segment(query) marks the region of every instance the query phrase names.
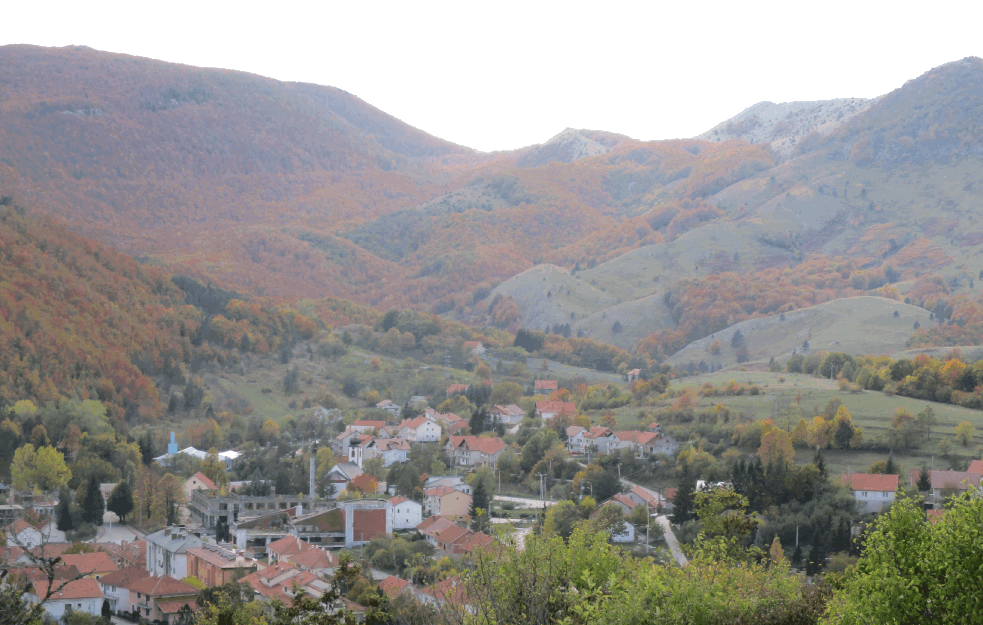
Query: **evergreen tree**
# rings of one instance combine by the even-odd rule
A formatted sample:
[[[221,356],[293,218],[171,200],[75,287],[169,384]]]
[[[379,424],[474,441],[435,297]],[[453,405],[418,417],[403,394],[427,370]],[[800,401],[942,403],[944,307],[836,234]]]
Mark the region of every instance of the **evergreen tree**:
[[[483,481],[479,479],[476,482],[472,495],[472,501],[469,513],[472,519],[472,528],[480,531],[482,522],[479,516],[479,509],[486,519],[490,514],[490,498],[484,487]]]
[[[896,464],[893,459],[893,452],[891,452],[887,461],[884,470],[885,474],[898,474],[899,470]]]
[[[74,529],[74,520],[71,511],[71,496],[70,491],[66,488],[59,489],[59,502],[55,511],[56,521],[56,526],[59,531],[66,532]]]
[[[815,465],[824,479],[828,477],[828,473],[825,462],[820,450],[817,450],[812,463]]]
[[[134,500],[132,490],[125,479],[118,483],[110,493],[106,506],[108,510],[114,513],[120,518],[121,522],[125,524],[126,518],[134,508]]]
[[[927,468],[923,465],[920,472],[918,481],[917,482],[917,486],[920,492],[926,492],[931,490],[931,479],[930,474]]]
[[[138,444],[140,451],[142,463],[147,466],[153,463],[154,459],[154,453],[152,436],[150,432],[146,432],[138,439]],[[176,400],[176,395],[172,394],[172,399]]]
[[[803,555],[801,545],[796,545],[796,546],[791,557],[791,563],[797,566],[802,563]]]
[[[471,434],[476,436],[487,429],[489,424],[489,414],[486,406],[483,405],[474,412],[469,421],[469,427]]]
[[[680,480],[676,495],[673,501],[674,507],[672,518],[673,523],[680,525],[693,518],[694,514],[693,510],[695,501],[695,478],[692,477],[687,467],[683,473]]]
[[[99,483],[95,475],[91,475],[86,485],[80,487],[79,491],[76,495],[76,500],[81,510],[82,521],[94,525],[101,526],[103,523],[103,517],[105,510],[105,501],[101,492]]]

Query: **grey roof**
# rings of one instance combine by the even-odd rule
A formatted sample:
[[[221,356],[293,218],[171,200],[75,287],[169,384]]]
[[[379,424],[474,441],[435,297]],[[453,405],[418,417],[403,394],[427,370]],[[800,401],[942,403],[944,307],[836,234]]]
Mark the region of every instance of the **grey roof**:
[[[354,463],[347,462],[343,462],[335,465],[328,473],[338,473],[349,480],[353,479],[364,472]]]
[[[146,535],[146,540],[167,550],[173,553],[184,553],[187,549],[192,548],[200,547],[204,545],[205,541],[199,537],[189,533],[184,528],[165,528],[152,534]]]

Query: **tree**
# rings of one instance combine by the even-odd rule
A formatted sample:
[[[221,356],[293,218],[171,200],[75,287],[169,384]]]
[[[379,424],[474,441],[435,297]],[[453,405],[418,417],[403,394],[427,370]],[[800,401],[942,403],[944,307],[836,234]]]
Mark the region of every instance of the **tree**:
[[[124,479],[117,484],[110,493],[106,506],[109,511],[115,513],[120,519],[122,523],[126,524],[126,518],[134,508],[134,500],[132,490],[129,485],[128,481]]]
[[[474,411],[469,421],[469,427],[471,434],[476,436],[488,429],[490,424],[490,420],[487,406],[483,405],[481,407]]]
[[[489,510],[491,498],[485,488],[484,480],[478,480],[476,483],[472,492],[472,501],[469,513],[474,518],[480,508],[486,515]]]
[[[899,498],[879,519],[867,538],[864,553],[857,564],[854,574],[845,579],[843,591],[835,595],[828,611],[830,625],[852,625],[862,623],[971,623],[979,621],[979,604],[976,590],[979,586],[979,572],[983,566],[983,544],[978,539],[979,519],[983,517],[983,500],[965,495],[952,502],[938,522],[927,524],[919,501],[906,497]]]
[[[12,486],[18,490],[24,490],[37,489],[43,491],[49,491],[57,489],[71,481],[72,473],[65,463],[64,456],[51,446],[44,446],[35,450],[34,446],[29,443],[15,450],[11,468]]]
[[[771,464],[775,462],[781,462],[785,464],[789,464],[794,460],[795,452],[792,442],[791,436],[783,430],[773,427],[761,437],[761,445],[758,450],[758,454],[764,464]]]
[[[544,523],[543,530],[544,535],[549,536],[558,536],[564,539],[569,538],[575,527],[582,519],[580,512],[572,501],[568,500],[561,500],[548,509]]]
[[[613,504],[602,505],[592,516],[594,517],[587,524],[588,528],[593,531],[602,531],[607,533],[611,537],[622,534],[626,531],[625,516],[621,506]]]
[[[975,434],[975,427],[971,422],[964,420],[955,427],[955,432],[957,440],[964,446],[968,446],[971,442]]]
[[[80,487],[76,493],[75,502],[80,507],[82,522],[101,526],[103,523],[103,517],[105,510],[105,501],[101,492],[99,482],[95,475],[92,475],[86,484]]]
[[[920,471],[917,483],[917,487],[920,492],[927,492],[932,490],[930,473],[925,465],[923,465]]]
[[[66,532],[74,529],[74,520],[71,511],[71,506],[72,500],[70,491],[63,486],[59,491],[59,502],[55,510],[56,526],[59,531]]]
[[[684,470],[679,481],[676,495],[673,501],[674,509],[672,518],[672,522],[677,525],[681,525],[693,518],[696,492],[695,494],[695,488],[696,478]]]

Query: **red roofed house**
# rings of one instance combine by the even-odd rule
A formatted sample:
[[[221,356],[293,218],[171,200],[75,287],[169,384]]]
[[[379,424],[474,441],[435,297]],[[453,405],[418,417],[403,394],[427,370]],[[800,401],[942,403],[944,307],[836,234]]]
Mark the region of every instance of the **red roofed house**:
[[[103,600],[103,593],[98,582],[93,579],[81,579],[68,582],[62,589],[58,590],[61,583],[56,580],[53,593],[43,606],[44,612],[55,620],[61,620],[66,611],[82,612],[95,616],[101,615]],[[33,582],[23,599],[28,603],[35,604],[39,603],[48,593],[48,579]]]
[[[142,619],[152,621],[162,621],[166,623],[176,623],[181,609],[186,605],[192,611],[197,611],[196,597],[199,592],[197,588],[181,581],[165,575],[160,577],[154,576],[147,577],[131,585],[129,590],[131,595],[137,595],[134,604],[137,611]]]
[[[479,550],[490,550],[499,545],[495,538],[481,532],[472,532],[457,546],[456,553],[468,555],[472,555]]]
[[[472,500],[470,495],[446,485],[425,490],[425,509],[428,514],[456,518],[468,517]]]
[[[435,533],[434,537],[437,547],[449,554],[457,553],[459,545],[472,533],[469,529],[461,527],[457,525],[454,525],[441,532]]]
[[[425,415],[422,415],[412,419],[405,420],[399,425],[400,437],[412,443],[429,442],[438,442],[441,437],[442,430],[439,424]]]
[[[951,491],[955,494],[960,494],[972,488],[980,489],[983,476],[980,472],[968,471],[964,472],[952,471],[933,470],[929,472],[932,491],[932,503],[938,508],[945,496],[944,491]],[[916,485],[921,472],[917,469],[912,469],[909,475],[909,484]]]
[[[609,428],[602,426],[593,426],[582,434],[584,442],[584,452],[590,451],[595,454],[606,454],[613,450],[620,449],[621,445],[620,439]]]
[[[475,436],[450,436],[445,447],[451,459],[452,466],[495,466],[500,455],[507,447],[502,439],[493,437],[485,438],[479,438]]]
[[[185,501],[191,502],[195,490],[217,490],[218,488],[215,483],[201,472],[197,472],[185,481],[184,487]]]
[[[646,458],[656,453],[657,444],[661,437],[659,434],[652,432],[627,431],[616,431],[614,433],[622,443],[622,447],[630,447],[637,458]]]
[[[843,475],[841,479],[842,484],[850,486],[860,507],[867,512],[877,512],[894,502],[899,483],[899,476],[891,474],[875,474],[853,473]]]
[[[6,527],[7,541],[8,545],[15,545],[27,549],[31,549],[41,544],[42,540],[42,536],[40,531],[28,522],[22,519],[18,519]]]
[[[536,380],[534,384],[534,390],[536,394],[556,391],[558,388],[558,384],[556,380]]]
[[[561,414],[564,414],[571,418],[575,416],[576,412],[576,408],[574,402],[566,402],[556,400],[552,401],[536,401],[536,415],[543,420],[549,420]]]
[[[387,399],[377,403],[376,408],[387,412],[394,418],[398,417],[401,411],[401,407],[397,404],[391,400]]]
[[[391,574],[379,583],[379,587],[387,596],[392,597],[397,595],[408,589],[412,592],[412,587],[409,581],[402,579],[392,575]]]
[[[267,545],[267,549],[268,559],[270,564],[278,564],[289,557],[306,551],[316,549],[316,547],[294,535],[289,535],[272,542]]]
[[[452,384],[447,388],[446,395],[449,397],[455,394],[462,394],[466,393],[470,385],[462,384]]]
[[[98,580],[105,574],[118,570],[118,567],[110,554],[102,551],[80,554],[65,554],[61,556],[63,564],[67,566],[76,566],[81,574],[86,577]]]
[[[384,466],[388,467],[397,462],[404,462],[408,460],[408,455],[411,449],[409,442],[401,438],[389,438],[385,439],[373,438],[364,446],[363,460],[375,457],[379,457],[383,460]]]
[[[235,581],[256,570],[257,566],[256,561],[214,544],[205,543],[200,547],[187,549],[188,575],[200,580],[209,587],[218,586]]]
[[[521,423],[525,416],[525,411],[520,407],[513,404],[507,405],[497,405],[488,413],[494,422],[496,420],[503,424],[510,425]]]
[[[385,421],[357,420],[356,419],[349,428],[356,430],[361,433],[371,432],[373,430],[380,430],[386,426]]]
[[[103,596],[109,603],[110,610],[114,613],[119,612],[127,612],[132,613],[135,609],[135,592],[131,595],[129,588],[134,584],[150,575],[145,567],[131,566],[114,571],[103,576],[98,580]]]

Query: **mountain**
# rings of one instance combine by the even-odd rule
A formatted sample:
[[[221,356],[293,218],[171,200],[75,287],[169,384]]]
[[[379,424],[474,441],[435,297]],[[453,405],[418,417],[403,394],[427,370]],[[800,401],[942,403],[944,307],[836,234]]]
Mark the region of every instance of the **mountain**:
[[[875,295],[954,312],[941,318],[965,320],[959,331],[942,328],[918,341],[943,342],[974,337],[975,288],[983,236],[974,214],[980,200],[980,97],[983,90],[983,61],[972,58],[941,66],[879,98],[756,105],[694,139],[644,142],[602,131],[567,129],[541,145],[483,155],[415,130],[340,89],[278,81],[237,72],[186,67],[85,48],[0,47],[0,149],[10,174],[4,180],[23,204],[62,219],[68,227],[159,267],[246,294],[287,299],[341,297],[384,309],[413,308],[472,323],[591,336],[659,360],[735,324],[849,297]]]

